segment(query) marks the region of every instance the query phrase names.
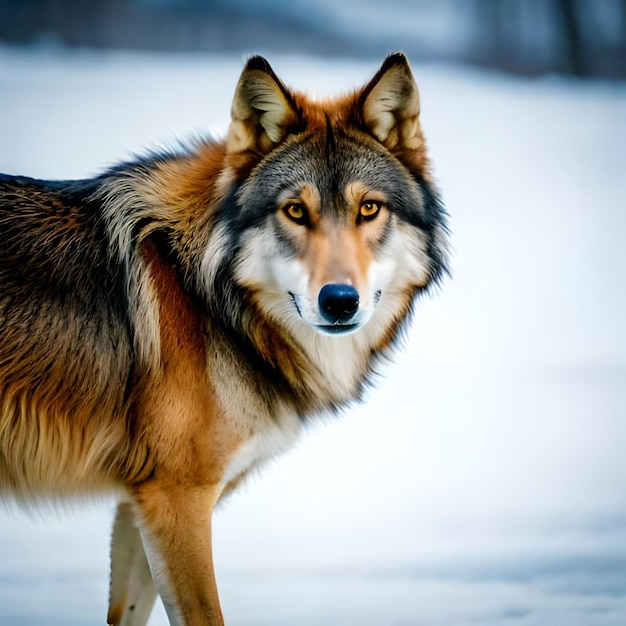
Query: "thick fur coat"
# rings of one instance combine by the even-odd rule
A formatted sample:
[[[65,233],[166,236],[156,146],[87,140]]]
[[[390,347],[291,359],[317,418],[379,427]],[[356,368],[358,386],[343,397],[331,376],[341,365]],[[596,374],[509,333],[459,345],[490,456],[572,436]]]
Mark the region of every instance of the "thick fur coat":
[[[446,269],[446,229],[444,212],[432,182],[420,121],[418,91],[405,56],[392,54],[367,86],[342,98],[317,102],[287,89],[263,58],[255,57],[245,67],[235,92],[230,130],[224,141],[205,140],[177,153],[161,153],[118,166],[91,180],[52,182],[0,175],[0,492],[22,501],[112,492],[121,498],[113,538],[109,623],[139,626],[146,621],[158,590],[173,625],[223,624],[211,562],[211,514],[216,502],[254,468],[295,441],[306,417],[357,400],[380,358],[391,352],[418,296],[439,280]]]

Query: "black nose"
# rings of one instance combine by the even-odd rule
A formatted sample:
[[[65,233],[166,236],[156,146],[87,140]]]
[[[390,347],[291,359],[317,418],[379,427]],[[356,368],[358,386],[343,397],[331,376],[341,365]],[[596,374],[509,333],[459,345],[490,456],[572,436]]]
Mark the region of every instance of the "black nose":
[[[333,324],[340,323],[347,321],[357,312],[359,304],[359,296],[358,292],[353,286],[345,284],[327,284],[319,291],[318,302],[321,314],[327,321]]]

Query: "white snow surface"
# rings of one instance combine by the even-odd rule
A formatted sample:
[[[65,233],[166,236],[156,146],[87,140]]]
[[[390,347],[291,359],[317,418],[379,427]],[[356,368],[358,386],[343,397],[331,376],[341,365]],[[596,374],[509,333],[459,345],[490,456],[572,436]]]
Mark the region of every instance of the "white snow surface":
[[[297,447],[254,477],[216,512],[214,535],[216,567],[224,611],[229,626],[293,625],[428,626],[619,626],[626,618],[626,85],[547,78],[532,81],[452,67],[415,65],[414,70],[421,91],[422,119],[439,183],[451,217],[453,250],[452,275],[437,293],[421,302],[406,346],[361,406],[315,424]],[[227,127],[232,94],[244,59],[225,55],[175,56],[0,48],[0,171],[43,178],[84,178],[134,154],[202,133],[224,134]],[[24,513],[12,506],[0,510],[0,625],[94,625],[105,623],[108,576],[108,541],[114,503],[103,501]],[[377,64],[275,55],[269,62],[289,85],[318,94],[345,92],[368,81]],[[158,605],[150,624],[166,625],[164,610]]]

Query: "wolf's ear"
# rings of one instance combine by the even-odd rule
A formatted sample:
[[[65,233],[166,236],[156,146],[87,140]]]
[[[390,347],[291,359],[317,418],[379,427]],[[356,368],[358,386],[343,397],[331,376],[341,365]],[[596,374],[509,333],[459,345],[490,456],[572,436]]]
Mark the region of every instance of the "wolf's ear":
[[[361,93],[360,104],[363,121],[374,137],[390,150],[406,148],[410,149],[418,147],[422,140],[419,122],[420,102],[418,89],[406,56],[402,53],[395,53],[388,56],[378,72]]]
[[[255,56],[248,61],[237,84],[231,111],[231,124],[227,139],[227,152],[236,153],[251,149],[266,152],[284,139],[299,120],[297,109],[288,90],[274,73],[268,62],[260,56]]]

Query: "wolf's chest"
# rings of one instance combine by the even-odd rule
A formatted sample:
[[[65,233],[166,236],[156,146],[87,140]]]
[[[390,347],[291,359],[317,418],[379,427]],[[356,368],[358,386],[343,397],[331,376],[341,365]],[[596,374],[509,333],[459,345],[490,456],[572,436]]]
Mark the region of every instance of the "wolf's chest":
[[[235,438],[241,441],[229,458],[220,482],[222,489],[232,488],[240,477],[290,448],[297,441],[303,426],[303,416],[320,413],[332,407],[344,405],[357,397],[367,364],[367,357],[355,337],[326,337],[311,331],[300,335],[302,352],[307,355],[307,367],[302,369],[299,385],[290,391],[269,379],[260,383],[264,379],[251,375],[249,364],[246,368],[235,351],[231,353],[232,358],[225,359],[220,351],[213,352],[209,367],[212,382],[222,411]],[[302,402],[296,397],[299,392],[303,393]],[[295,366],[295,361],[289,364]]]
[[[221,481],[222,490],[238,478],[261,465],[266,461],[279,455],[284,452],[296,442],[302,429],[302,422],[294,411],[286,411],[275,420],[267,421],[259,425],[249,438],[244,441],[232,456]]]

